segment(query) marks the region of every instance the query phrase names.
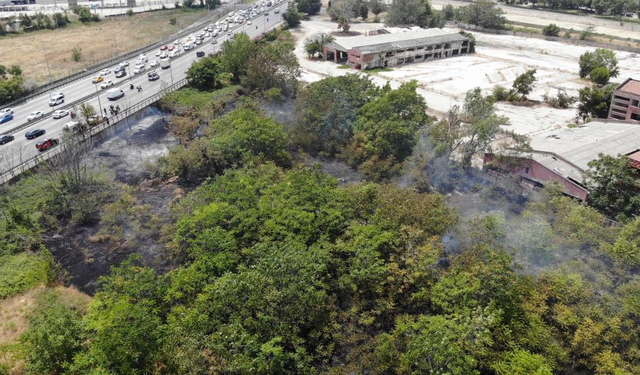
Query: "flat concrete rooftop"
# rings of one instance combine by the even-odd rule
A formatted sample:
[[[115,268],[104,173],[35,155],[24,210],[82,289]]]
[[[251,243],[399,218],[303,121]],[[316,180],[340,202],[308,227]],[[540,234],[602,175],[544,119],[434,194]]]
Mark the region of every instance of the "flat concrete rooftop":
[[[432,29],[409,30],[405,32],[400,32],[370,36],[346,37],[337,38],[332,44],[338,50],[346,51],[355,48],[363,52],[377,52],[412,47],[416,45],[423,45],[426,43],[443,43],[469,39],[459,33],[435,28]]]

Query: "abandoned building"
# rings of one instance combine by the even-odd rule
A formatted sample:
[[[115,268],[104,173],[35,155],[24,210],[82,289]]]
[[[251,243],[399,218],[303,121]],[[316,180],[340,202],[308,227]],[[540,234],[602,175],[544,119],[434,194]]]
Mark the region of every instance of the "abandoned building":
[[[549,131],[533,136],[530,141],[532,151],[520,157],[510,158],[509,162],[502,161],[493,154],[485,154],[483,169],[493,173],[515,175],[522,186],[537,189],[552,181],[559,182],[567,195],[583,200],[587,199],[589,192],[582,183],[584,171],[588,169],[588,163],[599,158],[599,154],[615,156],[621,155],[629,158],[633,167],[640,169],[640,126],[631,122],[609,121],[604,120],[587,123],[576,128]]]
[[[443,58],[465,54],[472,52],[470,39],[458,33],[437,29],[421,29],[405,32],[382,34],[371,36],[347,37],[339,38],[323,47],[323,55],[326,60],[342,64],[348,64],[349,68],[364,69],[390,67],[405,64]]]
[[[640,81],[629,78],[615,89],[611,103],[608,118],[613,120],[634,121],[640,122]]]

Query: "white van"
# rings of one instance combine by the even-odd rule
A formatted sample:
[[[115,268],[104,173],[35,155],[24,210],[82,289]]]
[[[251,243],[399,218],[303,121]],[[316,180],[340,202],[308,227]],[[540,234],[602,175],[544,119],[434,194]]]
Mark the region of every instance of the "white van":
[[[160,65],[161,69],[166,69],[170,67],[171,66],[170,61],[169,59],[161,59],[160,61]]]
[[[118,88],[119,89],[113,89],[108,91],[107,94],[107,99],[111,101],[117,100],[123,97],[124,97],[125,94],[123,90]]]
[[[185,43],[183,46],[184,51],[188,51],[193,47],[190,41],[189,43]]]

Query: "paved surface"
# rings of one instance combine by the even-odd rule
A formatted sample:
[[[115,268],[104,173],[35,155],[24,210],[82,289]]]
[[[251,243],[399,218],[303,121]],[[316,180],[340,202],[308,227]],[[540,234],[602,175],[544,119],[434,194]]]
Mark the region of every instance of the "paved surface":
[[[65,103],[70,103],[100,91],[100,95],[86,101],[104,116],[104,107],[109,111],[109,105],[119,105],[123,110],[156,94],[163,88],[186,77],[186,72],[193,62],[197,60],[196,53],[193,49],[172,60],[170,69],[149,68],[151,61],[160,59],[153,54],[148,54],[147,71],[134,77],[132,81],[127,81],[134,69],[134,61],[130,61],[126,76],[122,78],[115,78],[113,71],[115,67],[111,67],[111,73],[105,76],[105,80],[110,80],[114,81],[114,86],[106,90],[100,90],[100,84],[93,84],[91,76],[34,98],[23,104],[14,108],[14,119],[6,123],[0,125],[0,134],[27,122],[27,117],[31,112],[40,110],[49,113],[55,110],[47,105],[53,92],[63,92],[65,96]],[[35,144],[45,137],[62,138],[62,126],[66,123],[74,120],[67,116],[60,119],[48,118],[14,134],[16,140],[4,145],[0,145],[0,173],[4,173],[12,167],[33,157],[38,154]],[[279,24],[282,19],[281,15],[287,8],[287,2],[269,8],[269,15],[262,14],[251,20],[252,25],[243,24],[231,30],[232,35],[244,32],[253,38]],[[202,45],[195,50],[207,53],[218,51],[224,41],[231,38],[225,33],[216,38],[217,44],[212,44],[212,38],[205,39]],[[108,101],[106,97],[106,91],[113,88],[120,88],[125,92],[125,96],[115,101]],[[26,132],[35,129],[45,129],[47,134],[33,140],[28,140],[24,137]],[[153,81],[148,81],[147,72],[154,69],[159,74],[160,79]],[[131,83],[142,86],[142,92],[128,88]],[[280,14],[275,14],[273,9],[280,9]],[[65,104],[54,107],[61,108]]]

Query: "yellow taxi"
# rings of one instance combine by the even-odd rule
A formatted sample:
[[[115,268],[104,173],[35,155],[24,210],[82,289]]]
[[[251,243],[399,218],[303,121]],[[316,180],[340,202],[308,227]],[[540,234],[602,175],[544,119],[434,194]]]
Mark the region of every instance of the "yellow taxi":
[[[94,76],[92,82],[95,83],[99,83],[103,81],[105,79],[101,76]]]

